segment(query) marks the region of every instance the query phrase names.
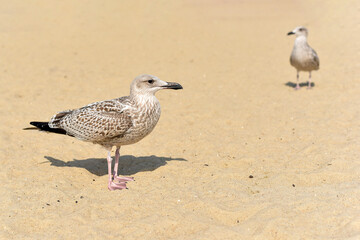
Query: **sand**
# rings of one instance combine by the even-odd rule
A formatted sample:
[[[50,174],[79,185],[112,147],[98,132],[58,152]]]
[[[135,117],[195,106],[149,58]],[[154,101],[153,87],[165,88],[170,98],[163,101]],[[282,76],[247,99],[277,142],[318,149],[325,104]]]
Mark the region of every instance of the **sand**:
[[[18,1],[1,1],[0,14],[0,162],[0,239],[360,239],[360,82],[359,1],[262,0],[226,1],[215,0],[189,1],[94,1]],[[61,135],[21,130],[34,120],[46,121],[58,111],[79,107],[89,103],[127,95],[132,78],[143,73],[153,74],[166,81],[180,82],[185,88],[181,91],[162,91],[156,94],[162,105],[162,115],[156,129],[139,143],[121,148],[120,174],[134,176],[137,181],[128,183],[129,190],[109,192],[107,188],[106,151],[98,146]],[[320,70],[313,73],[314,89],[294,91],[291,86],[296,82],[296,70],[290,66],[289,57],[295,38],[285,34],[300,24],[309,28],[309,43],[320,56]],[[300,81],[306,84],[307,74],[301,72]]]

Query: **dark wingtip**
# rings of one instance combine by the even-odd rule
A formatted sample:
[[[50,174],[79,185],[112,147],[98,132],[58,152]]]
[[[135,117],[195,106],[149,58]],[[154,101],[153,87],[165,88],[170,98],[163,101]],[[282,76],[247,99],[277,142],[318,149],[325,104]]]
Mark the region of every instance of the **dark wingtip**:
[[[30,125],[37,126],[37,123],[39,122],[30,122]]]
[[[34,122],[30,122],[30,124],[40,129],[44,130],[44,128],[49,128],[48,122],[38,122],[32,121]]]
[[[50,128],[49,124],[47,123],[49,122],[36,122],[34,121],[29,123],[34,126],[40,130],[61,134],[67,134],[65,130],[60,128]]]

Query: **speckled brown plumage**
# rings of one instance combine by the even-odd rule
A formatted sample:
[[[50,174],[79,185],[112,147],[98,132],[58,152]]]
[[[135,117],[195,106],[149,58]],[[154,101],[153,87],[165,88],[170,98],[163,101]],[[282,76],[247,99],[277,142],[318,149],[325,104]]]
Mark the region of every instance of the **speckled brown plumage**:
[[[161,109],[159,103],[155,97],[146,102],[136,101],[136,98],[132,98],[129,96],[115,99],[93,103],[78,109],[63,111],[53,116],[49,123],[50,128],[60,128],[65,130],[67,134],[75,137],[81,140],[91,142],[102,145],[106,147],[126,145],[136,143],[151,132],[160,118]]]

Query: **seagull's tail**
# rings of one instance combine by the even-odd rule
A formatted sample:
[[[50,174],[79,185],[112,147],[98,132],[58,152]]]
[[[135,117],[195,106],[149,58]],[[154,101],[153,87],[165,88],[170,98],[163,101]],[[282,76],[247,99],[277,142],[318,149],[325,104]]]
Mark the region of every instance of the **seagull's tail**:
[[[29,123],[37,128],[24,128],[24,130],[38,129],[44,131],[56,133],[61,134],[67,134],[65,130],[60,128],[52,128],[49,126],[49,122],[37,122],[33,121],[35,122],[31,122]]]

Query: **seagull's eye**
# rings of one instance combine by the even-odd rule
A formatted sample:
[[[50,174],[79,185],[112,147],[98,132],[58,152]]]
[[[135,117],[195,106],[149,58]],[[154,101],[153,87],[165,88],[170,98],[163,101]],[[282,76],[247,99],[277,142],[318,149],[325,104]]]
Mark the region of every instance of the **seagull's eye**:
[[[148,80],[147,82],[151,84],[155,83],[154,82],[154,80]]]

